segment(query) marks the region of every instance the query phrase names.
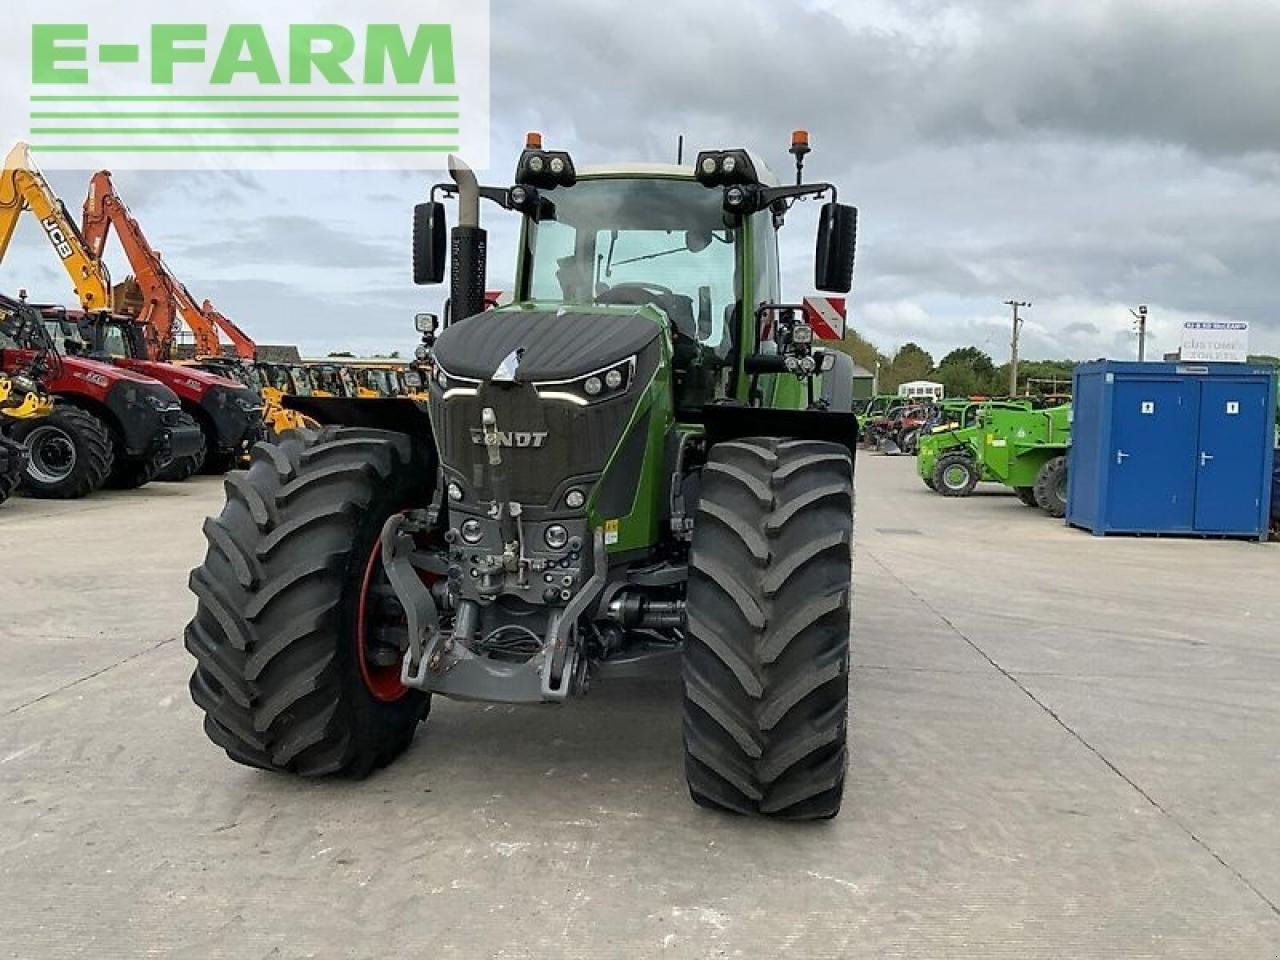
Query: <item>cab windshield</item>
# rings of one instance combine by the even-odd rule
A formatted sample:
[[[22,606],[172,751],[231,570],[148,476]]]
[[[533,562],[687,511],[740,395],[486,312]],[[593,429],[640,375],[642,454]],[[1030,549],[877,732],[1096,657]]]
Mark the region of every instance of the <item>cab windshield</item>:
[[[527,296],[536,301],[569,304],[652,304],[663,310],[674,327],[673,336],[698,343],[723,359],[730,354],[732,317],[739,287],[735,272],[737,231],[724,225],[721,193],[688,180],[609,178],[581,180],[575,186],[546,192],[539,221],[528,228],[525,256]]]

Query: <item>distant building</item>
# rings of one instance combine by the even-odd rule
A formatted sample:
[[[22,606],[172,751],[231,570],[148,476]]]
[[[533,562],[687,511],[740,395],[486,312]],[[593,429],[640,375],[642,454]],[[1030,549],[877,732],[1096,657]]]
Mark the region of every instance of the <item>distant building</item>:
[[[853,396],[856,400],[869,399],[874,393],[875,374],[865,368],[855,364],[853,368]]]
[[[900,384],[897,392],[900,397],[913,398],[923,398],[930,397],[942,400],[945,394],[945,389],[943,384],[937,382],[922,380],[918,380]]]

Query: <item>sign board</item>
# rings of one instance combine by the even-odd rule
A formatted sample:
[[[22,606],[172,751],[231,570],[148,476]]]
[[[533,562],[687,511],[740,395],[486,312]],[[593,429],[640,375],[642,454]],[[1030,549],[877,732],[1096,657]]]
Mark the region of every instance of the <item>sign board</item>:
[[[1242,321],[1185,321],[1182,325],[1182,334],[1180,356],[1181,361],[1247,363],[1249,348],[1249,323]]]
[[[810,296],[803,299],[804,319],[810,324],[817,339],[824,340],[842,340],[845,334],[846,314],[846,298]]]

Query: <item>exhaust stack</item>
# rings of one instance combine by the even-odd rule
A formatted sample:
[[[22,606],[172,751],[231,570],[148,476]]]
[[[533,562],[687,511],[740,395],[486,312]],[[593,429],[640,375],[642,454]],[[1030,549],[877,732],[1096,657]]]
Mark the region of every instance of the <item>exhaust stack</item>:
[[[479,186],[474,172],[459,158],[451,154],[448,159],[449,172],[458,188],[459,204],[459,222],[451,231],[451,284],[452,320],[456,322],[481,312],[485,309],[485,291],[487,256],[487,232],[479,226]]]

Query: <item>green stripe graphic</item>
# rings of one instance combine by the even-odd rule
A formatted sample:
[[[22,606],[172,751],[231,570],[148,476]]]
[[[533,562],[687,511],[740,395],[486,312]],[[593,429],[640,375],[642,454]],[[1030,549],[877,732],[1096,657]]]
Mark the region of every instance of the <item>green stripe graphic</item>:
[[[31,118],[49,120],[76,119],[258,119],[458,119],[458,113],[436,112],[311,112],[305,111],[271,112],[111,112],[96,111],[76,112],[47,112],[35,111],[30,114]]]
[[[381,95],[258,95],[254,96],[232,95],[108,95],[94,96],[72,95],[32,95],[31,102],[96,102],[212,102],[233,103],[266,102],[394,102],[418,103],[458,102],[459,96]]]
[[[415,145],[363,144],[341,145],[336,144],[320,145],[267,145],[253,144],[231,145],[220,144],[186,145],[98,144],[31,144],[33,150],[48,152],[115,152],[134,153],[157,152],[184,153],[226,152],[337,153],[430,153],[457,152],[460,148],[456,145]]]
[[[211,136],[252,134],[281,135],[457,135],[460,128],[368,127],[228,127],[224,128],[170,127],[121,128],[117,127],[32,127],[30,131],[33,135],[148,135],[207,135]]]

